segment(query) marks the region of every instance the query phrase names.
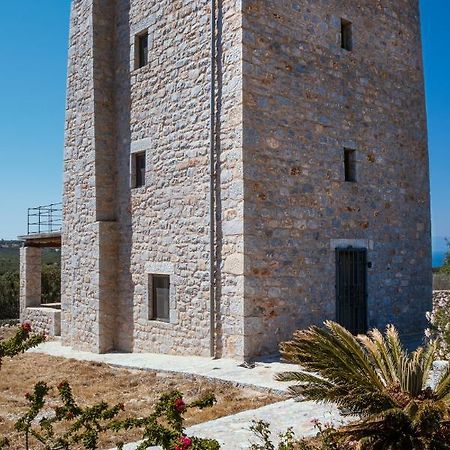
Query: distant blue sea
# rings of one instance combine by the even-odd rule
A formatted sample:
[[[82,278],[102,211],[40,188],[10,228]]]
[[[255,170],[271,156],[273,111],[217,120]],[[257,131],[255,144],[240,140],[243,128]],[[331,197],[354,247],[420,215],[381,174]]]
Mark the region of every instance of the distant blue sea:
[[[444,251],[433,251],[432,256],[433,267],[441,267],[444,261],[445,256],[446,252]]]

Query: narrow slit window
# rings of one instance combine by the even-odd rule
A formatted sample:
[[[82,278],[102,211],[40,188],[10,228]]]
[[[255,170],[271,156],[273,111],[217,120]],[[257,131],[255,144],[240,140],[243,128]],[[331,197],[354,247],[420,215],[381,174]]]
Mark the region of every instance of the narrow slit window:
[[[135,179],[135,183],[134,183],[136,188],[140,187],[145,186],[146,170],[146,154],[144,153],[138,153],[134,155],[134,169],[135,173],[134,175]]]
[[[352,25],[352,23],[351,22],[344,19],[341,19],[341,47],[346,50],[348,51],[352,51],[353,47]]]
[[[345,177],[345,182],[357,182],[357,170],[356,151],[349,149],[344,149],[344,155]]]
[[[160,321],[169,322],[170,316],[170,275],[151,275],[151,291],[152,295],[151,302],[151,306],[152,310],[151,319]]]
[[[149,40],[148,31],[137,36],[136,43],[137,50],[136,61],[136,68],[142,68],[148,64],[148,46]]]

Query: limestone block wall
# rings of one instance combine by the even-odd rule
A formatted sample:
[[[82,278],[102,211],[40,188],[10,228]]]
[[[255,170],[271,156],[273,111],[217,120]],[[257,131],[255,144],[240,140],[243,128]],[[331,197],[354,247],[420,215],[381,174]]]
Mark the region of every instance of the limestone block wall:
[[[112,41],[114,34],[114,9],[108,0],[78,0],[72,2],[66,115],[64,173],[63,227],[62,240],[62,342],[80,349],[101,352],[114,348],[113,335],[111,331],[114,327],[116,301],[115,297],[117,262],[112,255],[117,254],[117,240],[111,231],[115,220],[115,154],[113,92],[114,71],[112,53]],[[103,254],[108,255],[103,262]]]
[[[245,272],[245,314],[246,354],[251,355],[277,352],[277,342],[290,336],[292,330],[336,318],[335,287],[335,247],[341,242],[363,242],[372,265],[368,272],[369,308],[369,327],[382,327],[392,322],[405,334],[421,332],[425,326],[425,312],[431,308],[431,264],[428,159],[418,1],[404,0],[380,2],[343,0],[299,0],[295,1],[245,0],[243,4],[243,114]],[[357,150],[358,183],[344,182],[344,147]],[[353,23],[353,51],[342,50],[340,38],[341,18]]]
[[[22,247],[20,250],[20,317],[21,321],[25,320],[25,311],[27,307],[32,307],[39,306],[41,302],[41,278],[42,252],[40,248],[32,247]]]
[[[45,333],[49,336],[55,337],[61,335],[61,312],[59,309],[44,307],[28,307],[23,312],[23,320],[29,320],[32,324],[32,328],[34,332]]]
[[[389,320],[407,334],[421,331],[431,300],[431,268],[428,161],[418,6],[416,1],[400,0],[383,2],[340,0],[321,2],[313,0],[223,0],[218,15],[217,133],[218,171],[216,222],[218,263],[215,344],[217,355],[247,358],[276,352],[278,342],[289,337],[294,329],[335,318],[335,247],[350,243],[369,249],[369,325],[383,328]],[[64,194],[62,331],[64,343],[89,351],[117,350],[208,355],[210,351],[210,195],[210,0],[73,0],[72,9],[68,77]],[[171,275],[170,323],[149,320],[149,277],[153,272]],[[343,148],[355,149],[357,156],[358,183],[344,183]],[[146,186],[132,187],[133,158],[137,152],[146,152]],[[143,31],[149,35],[148,65],[137,69],[135,64],[136,40]],[[353,22],[353,52],[340,47],[341,18]]]
[[[117,348],[137,351],[209,355],[210,348],[209,257],[209,208],[210,174],[209,170],[210,84],[210,2],[206,0],[187,2],[137,0],[127,1],[117,1],[116,83],[118,185],[119,255],[119,316],[117,324]],[[221,302],[218,312],[217,347],[222,355],[243,355],[243,192],[240,124],[242,115],[240,10],[236,1],[223,1],[223,39],[220,92],[221,110],[220,135],[221,183],[219,211],[223,241],[220,258]],[[170,324],[148,319],[148,276],[164,266],[171,273],[172,309]],[[130,190],[130,161],[133,153],[146,151],[146,186]],[[146,30],[149,35],[149,64],[136,70],[134,63],[134,44],[137,35]]]

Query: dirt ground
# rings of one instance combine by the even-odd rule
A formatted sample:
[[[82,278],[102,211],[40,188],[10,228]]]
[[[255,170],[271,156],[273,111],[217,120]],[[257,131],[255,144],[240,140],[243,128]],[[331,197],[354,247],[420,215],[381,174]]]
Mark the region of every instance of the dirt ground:
[[[152,412],[152,407],[161,394],[173,390],[182,391],[187,402],[208,393],[214,393],[218,401],[214,407],[203,411],[190,411],[187,415],[187,426],[215,419],[242,411],[256,408],[282,400],[280,396],[247,388],[239,388],[227,383],[207,380],[200,377],[188,377],[176,374],[120,369],[97,363],[76,361],[39,354],[29,353],[10,360],[4,359],[0,374],[0,436],[6,436],[11,440],[13,450],[23,449],[24,445],[14,433],[14,422],[25,412],[27,405],[25,394],[32,391],[33,385],[42,380],[55,387],[62,381],[66,380],[70,382],[76,400],[83,406],[91,405],[103,401],[113,404],[124,403],[125,409],[120,418],[145,416]],[[102,448],[108,448],[121,441],[132,442],[140,438],[139,434],[129,432],[102,438]],[[56,388],[51,392],[48,402],[50,406],[56,404]],[[0,340],[8,336],[11,332],[0,328]],[[41,448],[35,443],[30,448],[37,449]]]
[[[0,326],[0,341],[1,341],[10,337],[14,334],[17,327],[15,326]]]

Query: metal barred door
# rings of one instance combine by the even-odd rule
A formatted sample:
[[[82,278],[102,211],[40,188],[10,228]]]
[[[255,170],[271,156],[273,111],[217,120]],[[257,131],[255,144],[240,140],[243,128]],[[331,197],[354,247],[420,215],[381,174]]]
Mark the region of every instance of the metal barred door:
[[[352,334],[367,333],[367,249],[359,249],[347,248],[347,249],[336,249],[336,280],[337,322],[349,330]]]

